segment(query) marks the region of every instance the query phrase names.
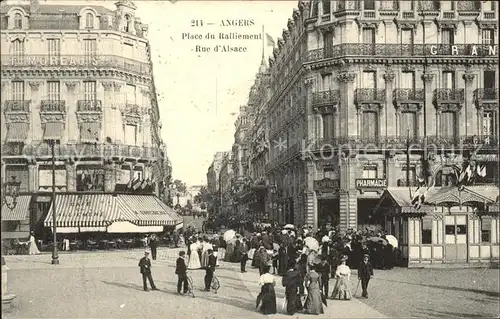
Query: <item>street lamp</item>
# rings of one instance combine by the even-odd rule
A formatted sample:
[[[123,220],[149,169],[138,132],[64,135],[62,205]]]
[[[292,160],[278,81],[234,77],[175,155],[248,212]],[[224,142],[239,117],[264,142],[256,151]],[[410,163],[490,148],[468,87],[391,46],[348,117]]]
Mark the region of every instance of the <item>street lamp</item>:
[[[8,209],[13,210],[17,205],[17,198],[19,195],[20,186],[21,182],[20,181],[16,181],[16,176],[12,176],[10,181],[8,181],[2,184],[2,206],[5,205]]]
[[[53,265],[58,265],[59,263],[58,255],[57,240],[56,217],[56,189],[55,170],[56,172],[55,165],[55,150],[56,140],[49,140],[48,143],[51,148],[52,172],[52,212],[53,234],[53,239],[52,262]]]

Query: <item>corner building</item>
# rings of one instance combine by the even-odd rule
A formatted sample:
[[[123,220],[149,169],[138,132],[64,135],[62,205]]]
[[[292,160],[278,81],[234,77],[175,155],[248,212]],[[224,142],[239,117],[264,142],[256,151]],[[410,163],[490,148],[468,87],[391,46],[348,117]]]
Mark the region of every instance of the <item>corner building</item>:
[[[266,170],[268,182],[277,187],[274,196],[267,196],[280,206],[270,212],[273,219],[283,223],[307,224],[317,227],[330,223],[344,230],[372,225],[386,226],[384,217],[372,214],[384,190],[408,190],[408,186],[416,186],[417,178],[429,174],[436,177],[436,189],[456,183],[449,165],[461,166],[464,161],[473,160],[486,167],[486,176],[476,179],[473,191],[493,201],[498,197],[498,49],[497,10],[495,1],[300,1],[269,61],[271,97],[267,103],[267,126],[270,145]],[[410,164],[407,168],[406,152],[407,140],[411,144]]]
[[[33,0],[21,5],[2,2],[0,19],[1,31],[2,182],[14,177],[21,182],[21,195],[17,207],[13,210],[2,207],[2,228],[14,237],[26,237],[30,229],[42,235],[44,226],[51,227],[52,184],[51,147],[48,142],[55,141],[55,173],[58,232],[78,233],[87,232],[109,232],[112,224],[115,232],[155,232],[164,226],[178,224],[179,218],[156,197],[164,193],[164,186],[170,176],[166,151],[160,136],[160,121],[153,76],[150,45],[146,37],[148,28],[136,14],[136,5],[129,1],[119,0],[114,10],[95,5],[46,5]],[[141,205],[152,204],[150,215],[142,212]],[[126,221],[130,224],[118,226],[115,221]]]

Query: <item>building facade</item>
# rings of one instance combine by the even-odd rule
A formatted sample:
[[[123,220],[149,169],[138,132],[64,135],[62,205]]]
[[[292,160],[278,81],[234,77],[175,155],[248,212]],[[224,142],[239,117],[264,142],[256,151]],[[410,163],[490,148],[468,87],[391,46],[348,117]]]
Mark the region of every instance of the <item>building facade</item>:
[[[450,165],[460,166],[472,160],[485,166],[486,174],[475,180],[475,185],[498,185],[498,33],[497,29],[498,17],[494,1],[368,1],[301,1],[278,41],[265,73],[269,75],[264,90],[269,89],[269,95],[262,94],[266,123],[263,130],[258,119],[250,129],[249,154],[249,173],[256,186],[263,175],[268,189],[265,195],[266,209],[270,207],[271,219],[283,223],[307,224],[316,227],[328,224],[337,225],[343,230],[371,225],[384,225],[384,218],[372,213],[386,188],[406,188],[416,185],[418,180],[436,180],[435,188],[455,183]],[[407,155],[408,146],[410,151],[409,167]]]
[[[236,207],[234,206],[235,200],[234,201],[233,182],[234,175],[233,168],[233,158],[231,152],[225,152],[222,159],[220,171],[219,176],[219,191],[220,201],[219,214],[232,214],[236,212]]]
[[[3,182],[14,177],[22,183],[19,210],[28,207],[31,229],[38,231],[52,204],[51,193],[54,174],[57,193],[63,204],[59,205],[61,226],[64,222],[66,205],[79,205],[68,198],[74,195],[96,205],[93,210],[106,210],[103,203],[115,205],[114,200],[107,201],[105,194],[138,192],[158,197],[168,183],[171,169],[161,137],[159,112],[154,83],[150,45],[146,37],[148,28],[136,14],[135,3],[123,0],[116,2],[114,10],[99,6],[87,5],[52,6],[30,1],[23,5],[1,3],[1,37],[2,173]],[[100,213],[95,224],[101,226],[112,221],[102,221],[108,218]],[[123,196],[124,203],[138,201],[139,197]],[[51,166],[51,145],[54,145],[55,169]],[[74,222],[71,227],[83,229],[90,226]],[[76,221],[87,213],[77,212],[71,218]],[[52,225],[49,218],[44,226]]]

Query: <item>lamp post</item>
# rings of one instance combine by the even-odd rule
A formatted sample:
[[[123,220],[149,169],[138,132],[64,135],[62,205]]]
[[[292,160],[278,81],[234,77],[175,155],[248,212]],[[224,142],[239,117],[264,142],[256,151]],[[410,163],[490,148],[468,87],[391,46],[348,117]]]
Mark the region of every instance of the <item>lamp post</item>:
[[[59,263],[58,255],[57,240],[56,217],[56,189],[55,170],[56,172],[55,165],[55,148],[56,140],[49,140],[49,144],[51,148],[52,172],[52,213],[53,235],[53,243],[52,258],[51,265],[58,265]]]
[[[8,181],[4,183],[2,183],[2,206],[5,205],[8,209],[13,210],[17,205],[17,198],[19,194],[20,186],[21,182],[20,181],[16,181],[16,176],[12,176],[10,181]],[[9,197],[13,199],[9,200]]]

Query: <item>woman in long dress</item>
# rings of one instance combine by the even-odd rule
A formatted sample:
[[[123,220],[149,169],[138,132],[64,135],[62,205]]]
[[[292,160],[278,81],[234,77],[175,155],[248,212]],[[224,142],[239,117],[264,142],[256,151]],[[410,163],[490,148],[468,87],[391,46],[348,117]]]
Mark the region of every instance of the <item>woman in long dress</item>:
[[[298,287],[300,282],[300,278],[299,274],[297,270],[295,270],[296,263],[294,259],[291,259],[287,268],[289,269],[282,279],[282,284],[285,288],[286,308],[286,313],[289,315],[293,315],[302,309],[302,305],[298,291]]]
[[[335,286],[332,292],[331,299],[348,300],[352,299],[352,294],[350,288],[350,280],[351,272],[350,268],[346,264],[347,260],[347,256],[343,256],[340,261],[341,263],[337,268],[335,273],[335,277],[337,278]]]
[[[190,251],[191,253],[189,259],[187,268],[190,269],[200,269],[201,267],[198,251],[200,249],[199,244],[200,243],[195,242],[190,245]]]
[[[261,287],[261,291],[257,299],[261,301],[260,312],[265,315],[273,314],[277,314],[276,296],[274,286],[275,288],[276,283],[273,275],[270,274],[270,266],[266,266],[264,270],[264,274],[260,275],[259,284]]]
[[[40,252],[37,246],[35,237],[33,232],[30,233],[29,242],[29,255],[33,255],[40,254]]]
[[[308,314],[313,314],[318,315],[324,313],[321,294],[321,280],[320,276],[316,271],[317,264],[311,264],[310,267],[310,271],[306,274],[305,279],[305,283],[308,293],[305,303],[304,308],[304,312]]]
[[[205,238],[202,244],[202,249],[201,268],[205,269],[208,265],[208,260],[209,258],[208,251],[210,248],[213,252],[213,245],[209,242],[207,238]]]

